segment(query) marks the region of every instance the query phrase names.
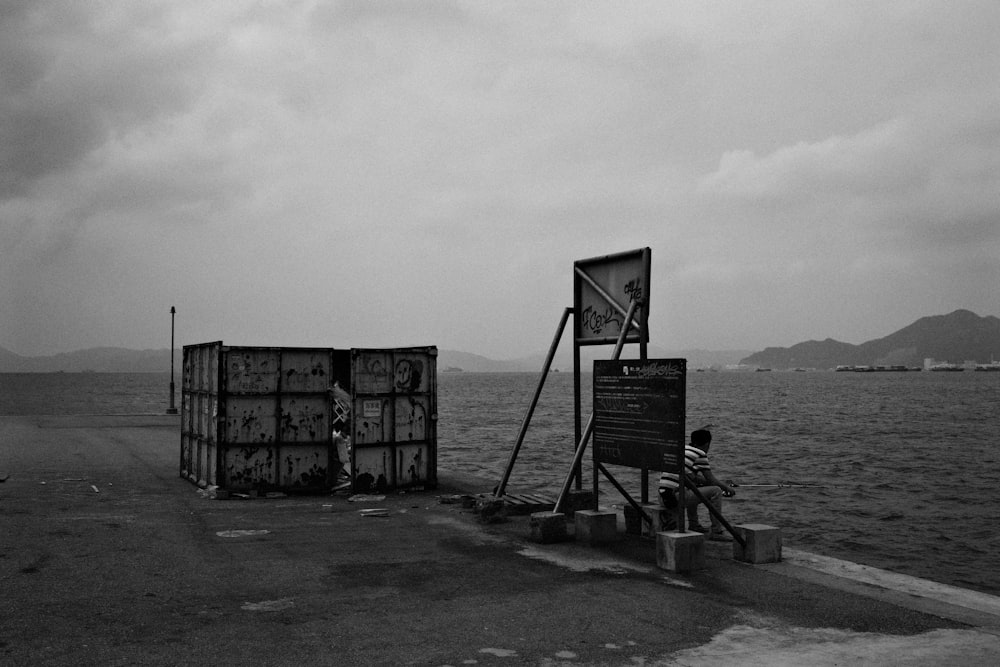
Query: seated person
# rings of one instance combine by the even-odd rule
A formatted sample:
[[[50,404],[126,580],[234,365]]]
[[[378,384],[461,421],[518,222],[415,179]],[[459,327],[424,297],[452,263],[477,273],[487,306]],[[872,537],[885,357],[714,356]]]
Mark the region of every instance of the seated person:
[[[694,481],[702,495],[721,513],[722,509],[722,497],[732,497],[736,492],[728,485],[718,479],[711,470],[707,455],[712,439],[711,433],[706,428],[691,432],[691,443],[685,447],[685,472],[688,479]],[[688,488],[685,494],[685,504],[690,531],[709,533],[709,539],[715,541],[732,541],[731,537],[725,530],[714,514],[710,512],[710,530],[701,526],[698,519],[698,505],[701,500]],[[675,473],[663,472],[659,482],[659,493],[663,506],[667,511],[661,513],[661,518],[665,514],[669,514],[669,521],[663,525],[667,528],[674,523],[672,514],[677,507],[678,500],[679,476]]]

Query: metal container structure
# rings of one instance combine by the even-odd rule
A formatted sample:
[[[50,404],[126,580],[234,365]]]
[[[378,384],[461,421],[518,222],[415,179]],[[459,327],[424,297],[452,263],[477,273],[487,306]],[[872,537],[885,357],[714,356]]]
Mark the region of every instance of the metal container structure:
[[[437,479],[436,460],[437,421],[436,386],[436,347],[394,349],[351,349],[352,437],[352,462],[353,488],[358,492],[381,491],[396,488],[434,487]]]
[[[202,487],[216,484],[217,446],[221,439],[221,426],[217,418],[219,411],[221,341],[184,347],[182,364],[181,447],[180,472],[182,476]]]
[[[436,484],[436,348],[416,348],[372,351],[320,348],[233,347],[216,342],[184,346],[180,475],[202,487],[213,486],[234,491],[323,492],[337,485],[341,468],[349,470],[354,488],[394,488]],[[352,418],[353,435],[364,442],[364,456],[356,446],[351,461],[340,461],[331,433],[335,415],[332,390],[335,384],[351,395],[351,406],[372,407],[362,401],[387,400],[387,414],[393,417],[374,439],[375,425]],[[373,372],[355,367],[376,368],[376,358],[390,364],[389,368],[419,368],[420,382],[372,382]],[[412,403],[424,411],[420,417],[405,418],[421,424],[421,430],[397,428],[395,416]],[[384,470],[369,460],[377,446],[392,462]],[[413,469],[409,474],[396,474],[396,456],[409,457],[406,470]],[[359,400],[351,389],[357,376],[368,392]],[[397,434],[406,441],[397,444]]]

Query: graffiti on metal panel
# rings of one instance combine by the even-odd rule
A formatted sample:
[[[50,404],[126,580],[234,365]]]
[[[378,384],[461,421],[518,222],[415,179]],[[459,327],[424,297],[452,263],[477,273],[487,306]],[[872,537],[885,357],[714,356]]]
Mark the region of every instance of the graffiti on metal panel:
[[[685,374],[684,366],[675,362],[669,362],[665,363],[656,361],[647,363],[642,362],[625,366],[622,371],[623,375],[627,376],[648,378],[651,377],[662,377],[668,379],[675,379],[683,377]]]
[[[628,303],[630,304],[634,301],[642,300],[642,289],[641,282],[637,279],[633,279],[624,286],[623,291],[628,297]]]
[[[396,426],[396,440],[421,440],[425,439],[426,427],[426,406],[413,398],[409,398],[409,409],[401,409],[397,403]],[[401,436],[405,434],[405,438]]]
[[[611,332],[620,331],[624,322],[624,317],[620,312],[610,305],[606,305],[602,310],[593,306],[587,306],[581,315],[581,325],[583,330],[595,334],[602,334],[609,328]],[[642,300],[642,287],[639,279],[633,279],[626,283],[621,292],[626,296],[626,301],[630,306],[633,301]]]
[[[419,390],[421,385],[423,370],[423,361],[415,359],[401,359],[396,363],[395,370],[395,387],[397,391],[408,393]]]
[[[584,311],[581,317],[581,324],[584,330],[589,331],[595,334],[600,334],[611,325],[614,324],[620,330],[624,318],[611,306],[606,306],[603,312],[599,312],[592,306],[587,306]]]
[[[365,359],[363,367],[358,370],[358,384],[357,391],[363,392],[370,391],[379,391],[386,390],[390,387],[391,375],[390,370],[383,362],[381,357],[373,356]]]

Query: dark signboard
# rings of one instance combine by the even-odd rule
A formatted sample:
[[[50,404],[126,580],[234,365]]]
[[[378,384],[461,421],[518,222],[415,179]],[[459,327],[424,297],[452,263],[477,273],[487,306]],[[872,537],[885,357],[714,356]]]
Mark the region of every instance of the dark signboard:
[[[648,359],[644,360],[595,360],[593,377],[593,452],[595,461],[649,470],[679,472],[685,443],[686,359]]]

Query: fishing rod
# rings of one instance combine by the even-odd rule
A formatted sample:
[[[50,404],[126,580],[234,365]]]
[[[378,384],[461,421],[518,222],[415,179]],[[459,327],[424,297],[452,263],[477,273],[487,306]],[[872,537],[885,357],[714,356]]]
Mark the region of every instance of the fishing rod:
[[[726,484],[734,488],[744,487],[747,488],[820,488],[828,485],[812,484],[786,483],[770,484],[738,484],[730,480],[726,480]]]

